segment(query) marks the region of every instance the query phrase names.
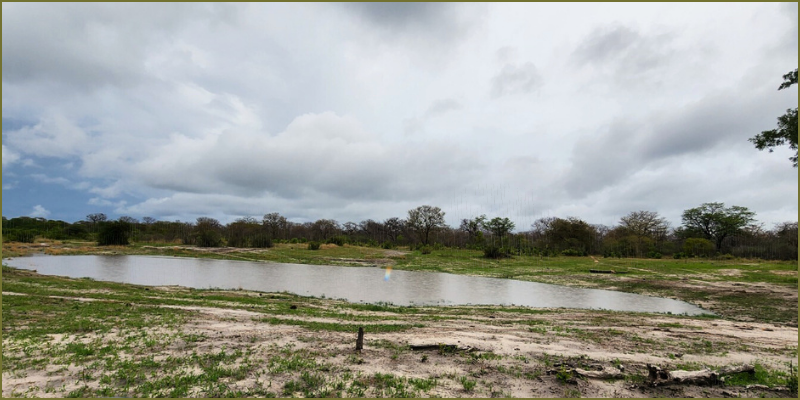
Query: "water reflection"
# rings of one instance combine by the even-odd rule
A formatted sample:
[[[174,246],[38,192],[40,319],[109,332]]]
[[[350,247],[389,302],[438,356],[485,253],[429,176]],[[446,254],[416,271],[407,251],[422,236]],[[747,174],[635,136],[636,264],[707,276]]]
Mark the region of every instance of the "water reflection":
[[[384,269],[372,267],[345,267],[164,257],[140,256],[47,256],[42,255],[5,260],[9,266],[26,269],[34,269],[43,274],[76,277],[90,277],[94,279],[145,285],[178,285],[196,288],[244,289],[270,292],[287,291],[295,294],[345,299],[352,302],[388,302],[399,305],[516,305],[534,307],[588,308],[627,311],[685,313],[691,315],[709,313],[693,305],[675,300],[604,290],[571,288],[562,286],[512,280],[428,272],[392,270],[390,280],[384,280]]]

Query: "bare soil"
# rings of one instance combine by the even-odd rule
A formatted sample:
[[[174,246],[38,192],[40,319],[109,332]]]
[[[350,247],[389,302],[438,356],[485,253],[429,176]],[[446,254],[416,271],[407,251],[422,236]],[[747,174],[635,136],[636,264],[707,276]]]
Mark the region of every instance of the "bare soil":
[[[192,317],[174,331],[154,332],[167,337],[179,332],[205,338],[192,346],[178,339],[153,353],[155,360],[185,357],[193,353],[216,353],[219,349],[253,351],[255,359],[268,360],[281,348],[316,355],[317,362],[330,365],[329,371],[351,370],[355,375],[392,374],[409,378],[436,379],[437,383],[425,396],[461,397],[732,397],[790,397],[786,388],[734,387],[719,385],[674,385],[655,387],[648,385],[646,363],[673,370],[692,366],[722,366],[759,363],[770,368],[783,369],[788,362],[797,363],[798,332],[796,327],[661,315],[565,310],[552,310],[541,313],[525,314],[494,308],[477,308],[471,313],[431,320],[430,314],[402,315],[403,323],[424,323],[424,327],[390,333],[367,333],[363,351],[354,351],[356,333],[311,330],[293,325],[261,322],[266,315],[261,312],[221,307],[189,306],[163,306],[181,308],[192,312]],[[84,385],[79,378],[82,369],[74,365],[50,365],[3,375],[3,397],[21,393],[34,397],[63,396],[63,392],[47,392],[45,388],[62,386],[68,392]],[[613,380],[564,378],[557,373],[578,367],[595,370],[621,367],[627,378]],[[79,336],[52,335],[51,344],[78,341],[89,344],[97,339],[92,333]],[[284,374],[267,374],[271,387],[280,388],[293,377]],[[250,376],[228,384],[245,389],[255,384],[254,378]],[[358,315],[373,317],[398,315],[377,311],[353,311]],[[297,316],[291,318],[320,322],[338,322],[334,319]],[[463,376],[479,383],[468,392],[460,380]],[[449,352],[435,349],[437,344],[448,344],[464,350]],[[409,345],[434,344],[431,350],[413,351]],[[321,303],[333,311],[340,303],[330,299]],[[114,331],[100,339],[115,341]],[[76,294],[76,301],[92,301]]]

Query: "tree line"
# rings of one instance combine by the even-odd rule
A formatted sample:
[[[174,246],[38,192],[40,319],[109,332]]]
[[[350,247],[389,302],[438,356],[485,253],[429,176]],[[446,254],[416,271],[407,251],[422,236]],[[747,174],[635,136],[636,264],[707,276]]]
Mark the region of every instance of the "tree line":
[[[506,217],[489,217],[482,215],[461,220],[458,228],[445,224],[445,212],[438,207],[425,205],[409,210],[405,218],[392,217],[382,221],[368,219],[357,223],[323,219],[312,222],[295,223],[278,213],[267,213],[262,218],[244,217],[224,225],[214,218],[200,217],[195,222],[161,221],[146,216],[141,220],[126,216],[111,221],[102,213],[89,214],[84,220],[73,223],[29,217],[3,218],[2,233],[5,241],[33,242],[37,236],[58,240],[72,239],[97,241],[101,245],[126,245],[130,243],[166,242],[205,247],[267,248],[277,243],[316,243],[345,244],[388,248],[407,247],[428,252],[434,249],[453,248],[483,250],[487,257],[496,258],[518,255],[567,256],[601,255],[608,257],[738,257],[791,260],[797,259],[798,241],[797,222],[784,222],[767,231],[755,219],[755,213],[744,207],[736,206],[727,207],[722,203],[706,203],[682,212],[682,226],[673,228],[658,213],[650,211],[635,211],[623,216],[615,226],[591,224],[577,217],[547,217],[538,219],[527,230],[515,232],[515,223]]]

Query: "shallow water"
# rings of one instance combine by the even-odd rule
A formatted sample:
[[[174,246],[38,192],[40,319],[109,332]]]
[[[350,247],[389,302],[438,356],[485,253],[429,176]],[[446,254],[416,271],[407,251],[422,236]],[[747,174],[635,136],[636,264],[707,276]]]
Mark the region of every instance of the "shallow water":
[[[177,285],[196,288],[242,289],[269,292],[285,291],[301,295],[344,299],[348,301],[370,303],[387,302],[399,305],[513,305],[533,307],[555,307],[665,313],[696,315],[710,313],[696,306],[680,301],[606,290],[570,288],[562,286],[514,280],[449,274],[445,273],[393,270],[388,275],[385,269],[374,267],[347,267],[167,257],[117,255],[57,256],[39,255],[3,260],[7,265],[22,269],[37,270],[40,274],[92,278],[97,280],[146,285]]]

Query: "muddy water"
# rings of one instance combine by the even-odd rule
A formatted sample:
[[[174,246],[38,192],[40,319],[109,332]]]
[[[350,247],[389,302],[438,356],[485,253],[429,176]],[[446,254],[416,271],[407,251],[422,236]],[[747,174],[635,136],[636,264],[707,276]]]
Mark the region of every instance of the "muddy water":
[[[442,273],[392,270],[388,275],[385,269],[374,267],[347,267],[182,258],[145,256],[52,256],[41,255],[4,260],[10,266],[25,269],[34,269],[42,274],[75,277],[89,277],[97,280],[146,285],[177,285],[196,288],[242,289],[270,292],[285,291],[301,295],[344,299],[348,301],[370,303],[387,302],[399,305],[515,305],[533,307],[555,307],[667,313],[697,315],[709,312],[688,303],[674,300],[605,290],[571,288],[562,286],[505,279],[467,276]]]

